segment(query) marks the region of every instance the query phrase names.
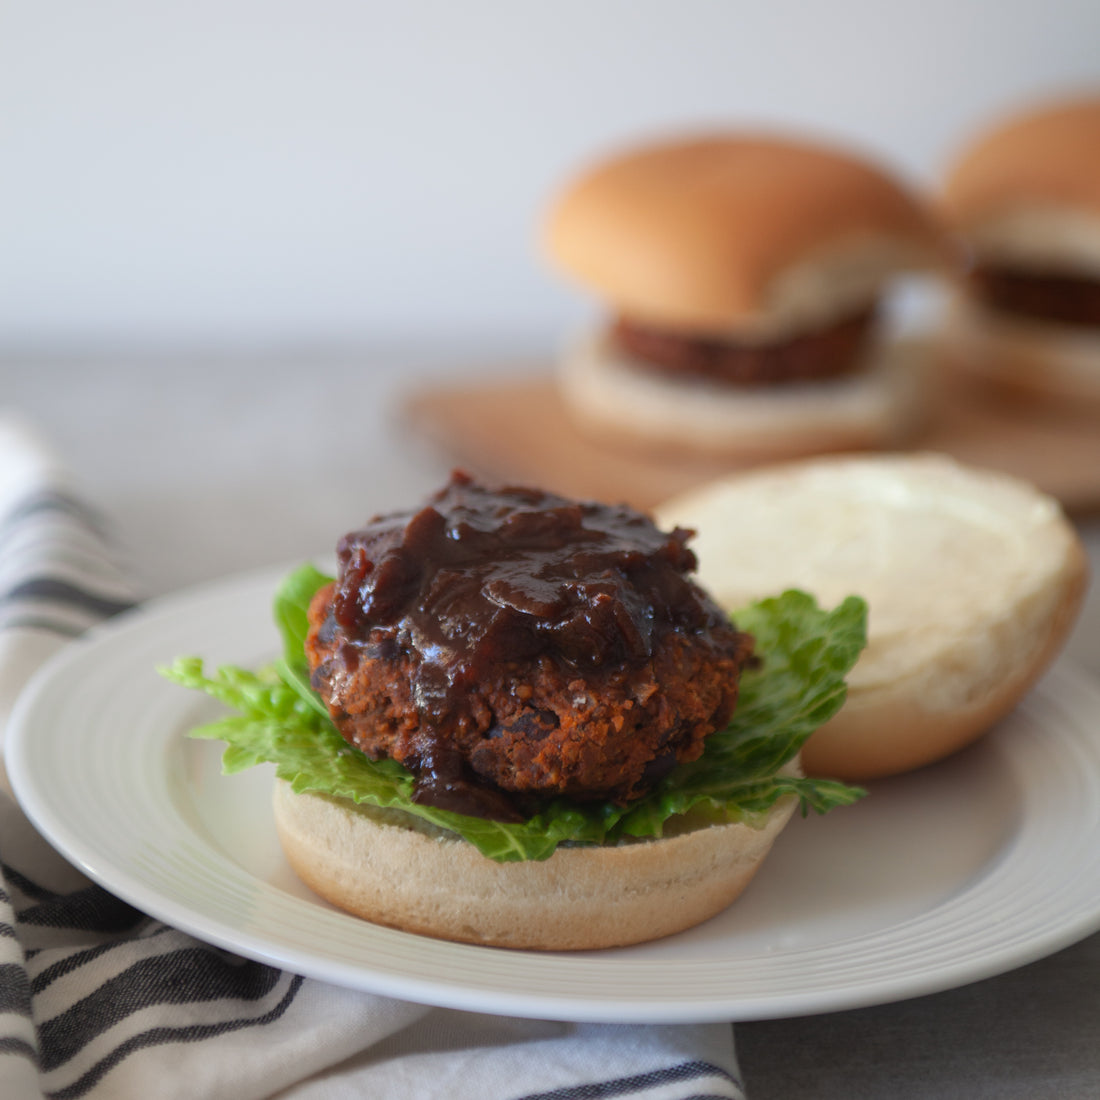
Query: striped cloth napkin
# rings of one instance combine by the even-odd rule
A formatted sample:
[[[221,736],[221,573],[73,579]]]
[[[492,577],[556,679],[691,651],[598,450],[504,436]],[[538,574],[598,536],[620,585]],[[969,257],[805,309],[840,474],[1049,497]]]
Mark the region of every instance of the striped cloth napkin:
[[[145,915],[84,878],[38,836],[18,808],[0,766],[0,1062],[0,1096],[7,1100],[99,1098],[289,1098],[304,1100],[346,1097],[581,1100],[608,1097],[672,1100],[743,1097],[729,1025],[630,1026],[520,1020],[420,1006],[322,984],[217,950]],[[118,563],[102,522],[74,490],[73,481],[27,425],[0,416],[0,738],[18,690],[44,661],[94,624],[135,604],[135,588]]]

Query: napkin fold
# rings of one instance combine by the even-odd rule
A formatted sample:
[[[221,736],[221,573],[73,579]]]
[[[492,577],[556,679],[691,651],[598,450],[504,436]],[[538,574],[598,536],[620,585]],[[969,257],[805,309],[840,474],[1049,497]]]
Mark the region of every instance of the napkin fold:
[[[598,1097],[637,1097],[641,1100],[744,1099],[729,1024],[650,1026],[535,1021],[432,1008],[353,991],[293,975],[203,943],[138,911],[81,875],[35,832],[12,796],[0,754],[0,1097],[10,1100],[101,1098],[326,1100],[345,1097],[446,1097],[450,1100],[585,1100]],[[85,502],[73,478],[31,427],[14,417],[0,417],[0,747],[15,698],[40,665],[96,624],[137,604],[140,593],[122,564],[103,519]]]

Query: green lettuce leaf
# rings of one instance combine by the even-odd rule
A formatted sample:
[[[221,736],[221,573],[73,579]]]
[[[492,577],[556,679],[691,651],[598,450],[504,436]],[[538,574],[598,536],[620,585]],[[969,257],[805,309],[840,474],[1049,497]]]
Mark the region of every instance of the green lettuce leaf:
[[[781,772],[812,732],[837,711],[845,699],[845,678],[866,642],[866,604],[851,596],[830,612],[819,608],[811,596],[793,590],[749,606],[733,616],[739,628],[755,635],[761,664],[743,673],[737,711],[728,727],[711,735],[700,759],[679,766],[649,794],[627,807],[556,800],[520,825],[495,822],[412,802],[414,777],[393,760],[373,761],[345,741],[329,719],[327,708],[309,685],[309,672],[303,648],[308,624],[306,610],[316,590],[331,579],[307,564],[287,577],[274,598],[274,617],[283,641],[282,655],[269,667],[255,671],[225,665],[208,674],[200,657],[182,657],[160,672],[174,682],[211,695],[233,712],[190,732],[192,736],[226,741],[223,768],[227,775],[262,762],[274,763],[277,775],[299,792],[319,792],[386,809],[399,810],[431,826],[459,834],[492,860],[507,861],[548,858],[559,844],[605,844],[661,836],[701,824],[759,819],[784,794],[798,797],[804,811],[820,812],[856,801],[864,792],[833,781],[800,777]]]
[[[273,607],[273,616],[283,641],[283,654],[275,664],[280,676],[297,691],[301,698],[326,719],[330,717],[327,707],[310,686],[309,667],[303,650],[308,630],[308,608],[314,594],[333,579],[307,563],[296,570],[285,579],[276,594]]]

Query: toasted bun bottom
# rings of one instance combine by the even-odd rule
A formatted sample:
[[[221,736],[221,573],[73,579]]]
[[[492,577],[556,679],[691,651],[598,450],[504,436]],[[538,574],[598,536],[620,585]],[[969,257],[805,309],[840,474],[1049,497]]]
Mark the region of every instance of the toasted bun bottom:
[[[725,386],[696,378],[675,378],[648,370],[617,350],[605,331],[579,339],[559,361],[559,393],[580,431],[621,446],[755,458],[795,457],[814,453],[883,448],[900,444],[914,429],[921,416],[925,355],[919,345],[899,342],[877,345],[862,371],[834,380],[762,388]]]
[[[523,949],[572,950],[622,946],[662,937],[694,926],[723,910],[745,889],[793,811],[796,801],[791,795],[778,802],[758,828],[743,824],[709,826],[663,839],[600,847],[562,847],[544,862],[497,863],[485,857],[465,840],[421,824],[409,815],[359,806],[348,800],[316,794],[295,794],[288,783],[277,779],[274,792],[275,819],[282,847],[292,868],[311,889],[335,905],[369,921],[412,932],[455,941]]]
[[[960,296],[953,305],[945,331],[946,361],[980,384],[1024,400],[1095,413],[1100,410],[1100,331],[1053,323],[1009,318],[984,309]]]
[[[814,733],[801,752],[806,772],[857,781],[899,773],[938,760],[976,739],[1012,708],[1062,648],[1079,611],[1087,583],[1087,559],[1079,537],[1054,500],[1025,483],[994,472],[970,468],[936,455],[883,455],[858,458],[824,458],[726,478],[670,501],[656,511],[659,523],[695,528],[700,582],[731,612],[751,601],[790,587],[803,588],[831,607],[850,594],[862,595],[869,604],[868,645],[849,677],[849,694],[840,713]]]

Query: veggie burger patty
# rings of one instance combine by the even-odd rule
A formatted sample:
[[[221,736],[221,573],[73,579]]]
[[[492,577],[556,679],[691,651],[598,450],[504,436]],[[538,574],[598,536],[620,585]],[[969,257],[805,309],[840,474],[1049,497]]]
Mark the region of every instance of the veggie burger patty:
[[[488,489],[457,472],[420,510],[381,515],[339,541],[337,580],[319,590],[310,606],[306,649],[312,681],[344,738],[374,759],[389,757],[403,763],[417,778],[415,799],[459,812],[503,820],[520,820],[551,796],[626,802],[645,792],[679,762],[699,757],[705,737],[728,722],[736,703],[740,671],[752,655],[752,638],[736,629],[716,603],[686,576],[697,566],[686,529],[662,532],[644,515],[627,507],[578,502],[528,488]]]

